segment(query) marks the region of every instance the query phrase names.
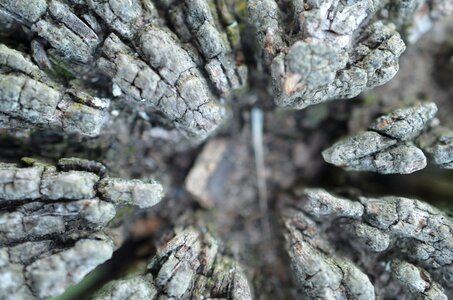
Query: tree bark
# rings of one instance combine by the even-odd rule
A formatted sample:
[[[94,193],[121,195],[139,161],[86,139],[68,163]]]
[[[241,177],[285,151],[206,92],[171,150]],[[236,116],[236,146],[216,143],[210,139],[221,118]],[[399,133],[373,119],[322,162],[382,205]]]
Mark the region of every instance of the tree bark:
[[[452,269],[453,221],[447,212],[411,197],[415,194],[432,203],[440,196],[451,199],[450,176],[438,169],[452,169],[453,161],[450,78],[452,45],[447,43],[453,29],[441,22],[453,12],[453,1],[427,0],[306,1],[296,0],[28,0],[3,0],[0,4],[0,216],[0,299],[40,299],[63,294],[68,288],[109,263],[114,251],[132,239],[134,264],[142,243],[158,247],[152,258],[138,257],[137,261],[148,266],[130,274],[108,274],[101,282],[114,279],[91,298],[98,299],[202,299],[206,298],[261,299],[309,298],[360,299],[398,298],[445,299],[452,293]],[[309,186],[319,186],[348,196],[344,198]],[[418,171],[413,176],[383,177],[378,174],[407,174]],[[375,173],[345,171],[326,164],[321,160],[350,171],[371,171]],[[422,35],[438,24],[431,37]],[[264,119],[255,119],[257,110]]]

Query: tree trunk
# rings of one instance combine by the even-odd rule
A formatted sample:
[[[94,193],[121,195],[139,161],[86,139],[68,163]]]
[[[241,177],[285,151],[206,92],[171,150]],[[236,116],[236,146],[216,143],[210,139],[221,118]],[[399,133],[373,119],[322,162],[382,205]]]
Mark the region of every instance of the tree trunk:
[[[369,0],[365,1],[237,0],[1,0],[0,13],[0,299],[40,299],[59,295],[62,299],[195,299],[216,298],[239,299],[387,299],[445,299],[452,294],[453,219],[449,216],[453,159],[452,134],[452,22],[453,2],[432,0]]]

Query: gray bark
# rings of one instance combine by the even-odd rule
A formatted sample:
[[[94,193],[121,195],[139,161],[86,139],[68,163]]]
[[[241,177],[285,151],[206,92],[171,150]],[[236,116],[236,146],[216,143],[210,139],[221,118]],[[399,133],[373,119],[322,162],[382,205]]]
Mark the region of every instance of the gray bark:
[[[359,134],[339,141],[322,153],[325,161],[348,170],[359,171],[371,171],[383,174],[406,174],[421,170],[426,167],[427,163],[426,153],[432,163],[444,169],[451,169],[453,159],[452,136],[451,130],[439,125],[438,120],[434,119],[437,112],[437,107],[434,103],[430,102],[396,110],[386,115],[380,116],[369,126],[368,131]],[[420,147],[416,147],[414,143]]]
[[[396,110],[387,115],[381,116],[372,123],[367,131],[340,141],[322,153],[325,161],[334,165],[346,168],[347,170],[362,171],[372,171],[384,174],[408,174],[425,168],[427,164],[427,160],[423,152],[413,144],[413,140],[420,135],[422,131],[427,127],[429,121],[434,118],[437,111],[437,106],[432,103],[421,104]]]
[[[378,299],[396,296],[405,299],[447,299],[444,288],[451,288],[452,269],[451,262],[453,258],[451,251],[453,220],[438,210],[421,201],[398,197],[369,198],[361,197],[356,201],[335,196],[321,189],[305,189],[294,199],[287,202],[288,208],[282,213],[288,250],[295,279],[306,295],[311,298],[356,299]]]
[[[1,3],[0,10],[5,19],[2,29],[7,32],[16,21],[25,27],[29,34],[36,34],[48,43],[54,61],[65,61],[65,70],[74,75],[93,71],[93,66],[112,80],[112,98],[122,98],[145,102],[148,110],[161,113],[175,126],[193,138],[202,139],[219,126],[226,117],[226,110],[221,103],[229,93],[247,84],[247,68],[243,63],[238,21],[233,18],[239,4],[233,2],[229,5],[221,1],[182,1],[176,5],[173,1],[159,1],[143,3],[137,0],[108,2],[98,1],[54,1],[38,0],[28,3],[9,0]],[[409,26],[438,19],[452,10],[451,4],[443,4],[436,1],[411,1],[405,4],[389,1],[343,2],[334,1],[308,2],[302,5],[296,1],[269,1],[249,1],[249,22],[255,26],[257,43],[263,52],[264,64],[270,69],[275,101],[278,105],[299,108],[336,98],[351,98],[363,91],[385,83],[393,77],[398,69],[398,59],[405,46],[393,23],[406,30]],[[62,104],[77,120],[63,126],[74,130],[75,123],[87,124],[85,117],[98,125],[81,131],[86,134],[99,134],[99,126],[106,122],[87,108],[83,112]],[[56,94],[54,102],[47,111],[39,110],[43,115],[33,121],[39,123],[54,111],[61,99],[62,94]],[[41,65],[50,65],[35,41],[33,51],[35,60]],[[422,20],[418,20],[419,12],[427,9],[430,13]],[[31,81],[43,93],[52,93],[47,88]],[[30,121],[31,116],[23,114],[18,116],[22,121]],[[9,117],[12,105],[2,109]],[[11,101],[18,103],[28,100],[19,101],[17,95]],[[90,117],[78,115],[91,113]],[[331,18],[329,11],[335,11]],[[167,26],[174,28],[172,33]],[[11,123],[7,118],[4,123]]]
[[[219,298],[243,300],[252,299],[251,292],[247,279],[240,265],[233,259],[222,253],[222,246],[209,232],[203,232],[191,227],[183,229],[176,229],[174,237],[163,245],[156,255],[149,263],[146,272],[140,275],[112,282],[99,291],[94,299],[104,300],[123,299],[133,297],[140,299],[204,299]]]
[[[1,100],[0,109],[0,126],[8,128],[26,128],[32,126],[44,128],[61,128],[68,133],[76,132],[90,136],[99,135],[102,126],[106,123],[108,115],[106,111],[110,104],[109,100],[92,96],[75,86],[67,88],[49,78],[46,73],[31,61],[25,54],[0,44],[0,96]]]
[[[163,196],[163,185],[168,189],[167,201],[156,211],[142,209],[143,227],[128,228],[133,234],[149,236],[148,245],[154,245],[154,222],[166,224],[158,235],[158,250],[145,271],[109,282],[93,299],[191,299],[220,298],[235,299],[299,297],[345,299],[415,298],[424,299],[447,299],[453,283],[453,222],[447,214],[421,201],[398,197],[346,199],[334,196],[321,189],[308,189],[288,195],[298,183],[320,182],[313,178],[330,177],[317,159],[321,149],[331,142],[333,135],[344,134],[342,113],[347,115],[349,128],[365,128],[354,123],[353,101],[328,108],[322,102],[353,98],[388,82],[397,74],[401,54],[437,22],[453,12],[453,1],[432,0],[346,0],[148,0],[3,0],[0,4],[0,126],[0,141],[0,218],[0,299],[39,299],[59,295],[109,259],[131,232],[118,234],[117,218],[121,219],[124,205],[144,209],[158,205]],[[340,141],[321,153],[325,161],[348,170],[371,171],[382,174],[408,174],[425,168],[428,161],[445,169],[453,168],[452,124],[438,124],[436,103],[424,103],[396,110],[373,121],[366,131]],[[250,128],[259,128],[247,111],[251,106],[264,108],[264,129],[250,133]],[[58,162],[53,165],[25,157],[20,165],[8,163],[24,152]],[[368,118],[388,106],[380,102],[372,113],[365,105],[354,111]],[[219,132],[223,137],[208,140],[196,159],[196,145]],[[95,157],[105,164],[80,158],[59,159],[73,152],[79,157]],[[290,280],[283,244],[286,248],[296,288]],[[282,217],[283,227],[273,223],[273,211]],[[159,174],[163,184],[148,179],[150,173]],[[278,107],[306,110],[282,114]],[[343,172],[339,181],[346,188],[348,176]],[[284,210],[275,200],[283,194]],[[117,177],[108,178],[106,165]],[[252,156],[263,165],[254,168]],[[238,123],[227,128],[229,119]],[[287,242],[278,241],[283,234]]]
[[[61,159],[57,167],[28,160],[24,160],[28,165],[22,166],[0,163],[0,249],[1,299],[39,299],[58,295],[64,292],[67,287],[76,283],[97,266],[110,258],[116,246],[106,230],[120,207],[126,204],[142,207],[150,207],[156,205],[162,197],[162,185],[153,181],[127,180],[105,177],[105,167],[98,163],[81,159]]]
[[[418,138],[417,142],[420,146],[427,154],[433,164],[437,165],[441,168],[448,169],[453,169],[453,134],[452,130],[443,126],[433,126],[429,130]]]

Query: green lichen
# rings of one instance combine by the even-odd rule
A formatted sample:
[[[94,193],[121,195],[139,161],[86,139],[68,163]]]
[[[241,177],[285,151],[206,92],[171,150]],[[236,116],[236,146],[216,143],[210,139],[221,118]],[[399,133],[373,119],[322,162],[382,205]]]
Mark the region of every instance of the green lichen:
[[[62,59],[55,55],[50,54],[49,56],[49,60],[50,60],[52,64],[52,68],[50,69],[45,70],[47,74],[50,77],[55,80],[60,81],[69,81],[74,79],[77,77],[70,71],[71,67]]]

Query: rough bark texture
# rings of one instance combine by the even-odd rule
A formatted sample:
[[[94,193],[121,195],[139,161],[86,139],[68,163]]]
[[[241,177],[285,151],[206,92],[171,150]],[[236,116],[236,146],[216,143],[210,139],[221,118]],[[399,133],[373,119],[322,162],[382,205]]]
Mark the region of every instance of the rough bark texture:
[[[303,3],[299,1],[276,1],[272,0],[262,1],[249,1],[250,20],[256,27],[258,44],[263,51],[264,60],[270,65],[275,102],[280,106],[300,108],[325,101],[342,98],[353,98],[363,91],[383,84],[392,78],[398,70],[398,58],[406,48],[394,25],[379,17],[386,1],[308,1]]]
[[[23,160],[23,166],[4,163],[0,163],[0,243],[1,299],[25,299],[44,298],[61,294],[69,286],[79,282],[88,273],[97,266],[110,258],[115,248],[119,247],[108,234],[107,227],[116,214],[118,208],[126,204],[138,206],[143,208],[156,205],[162,197],[162,186],[156,182],[146,182],[138,180],[126,180],[105,177],[105,168],[102,164],[81,159],[61,159],[56,167],[44,164],[28,159]]]
[[[444,299],[452,294],[452,220],[447,211],[451,207],[453,155],[452,137],[453,91],[451,83],[453,49],[452,0],[363,0],[145,0],[4,0],[0,4],[0,162],[0,299],[38,299],[62,294],[63,299],[203,299],[207,298],[262,299],[332,298],[343,299],[399,298]],[[316,185],[347,196],[339,198],[320,189],[297,189]],[[69,287],[78,283],[85,292],[71,296]],[[99,287],[111,281],[93,296],[92,277]],[[159,203],[165,186],[166,200]],[[141,209],[132,214],[129,205]]]
[[[426,168],[427,162],[423,149],[428,155],[432,163],[446,169],[452,168],[453,152],[451,131],[440,126],[437,119],[430,124],[437,112],[437,105],[433,102],[395,110],[387,115],[381,116],[370,125],[367,131],[338,142],[322,153],[326,162],[355,171],[372,171],[384,174],[407,174]],[[417,148],[413,143],[415,141],[421,149]],[[423,136],[419,135],[424,131]]]
[[[47,42],[55,51],[55,59],[69,60],[68,72],[75,74],[93,71],[93,66],[110,78],[112,83],[112,96],[144,102],[148,110],[161,113],[175,126],[193,138],[203,139],[220,124],[225,115],[225,111],[220,102],[220,95],[240,86],[246,82],[246,69],[239,67],[237,72],[232,47],[222,24],[215,21],[209,6],[205,1],[188,1],[179,6],[178,14],[172,18],[179,30],[174,33],[169,30],[164,19],[160,16],[153,2],[129,1],[115,1],[111,3],[103,1],[49,1],[41,0],[29,5],[23,2],[7,1],[1,5],[2,14],[22,23],[31,34],[36,34]],[[161,9],[167,10],[171,3],[160,3]],[[196,43],[188,43],[194,38]]]
[[[82,1],[37,0],[30,3],[8,0],[0,5],[1,13],[5,20],[2,28],[5,32],[17,22],[24,26],[27,35],[38,35],[53,51],[50,61],[36,40],[32,49],[35,61],[45,69],[51,68],[53,61],[72,75],[79,76],[96,70],[111,79],[111,96],[145,102],[148,110],[161,113],[176,127],[197,139],[202,139],[221,124],[227,112],[221,103],[227,94],[247,84],[247,68],[243,63],[239,25],[234,16],[240,4],[234,1],[229,4],[222,1],[162,1],[146,2],[125,0],[109,2],[92,0]],[[428,1],[412,1],[402,4],[396,1],[355,1],[347,2],[331,1],[309,2],[268,0],[248,2],[249,21],[255,28],[258,45],[262,51],[265,68],[270,68],[275,101],[278,105],[301,108],[327,100],[356,97],[361,91],[383,84],[392,78],[398,69],[398,58],[406,48],[394,24],[405,30],[422,22],[430,22],[453,10],[452,5]],[[42,123],[53,114],[63,95],[32,81],[20,78],[15,88],[8,83],[8,89],[15,90],[10,101],[16,103],[27,102],[27,90],[35,86],[45,95],[50,94],[55,98],[48,108],[31,107],[43,115],[35,120],[25,112],[11,116],[12,104],[1,110],[9,116],[34,123]],[[28,62],[17,62],[18,66],[6,66],[22,73],[34,67]],[[3,78],[6,84],[18,76],[13,73]],[[100,128],[86,128],[87,134],[97,134]],[[66,108],[71,115],[78,115],[80,110]],[[426,17],[421,21],[417,19],[421,11]],[[98,118],[90,117],[96,120],[100,127],[104,121]],[[18,92],[25,88],[24,96]]]
[[[361,196],[357,202],[335,196],[321,189],[307,189],[298,193],[295,200],[288,203],[288,207],[283,213],[283,220],[286,232],[287,246],[295,279],[306,295],[310,298],[357,299],[386,299],[396,296],[403,299],[447,299],[444,288],[451,289],[453,271],[451,264],[453,259],[451,248],[453,241],[453,220],[438,210],[423,202],[400,197],[366,198]]]
[[[93,299],[123,299],[133,297],[140,299],[198,299],[215,298],[238,299],[251,299],[251,291],[247,280],[240,266],[234,260],[222,253],[221,246],[213,236],[207,232],[203,232],[194,228],[177,229],[175,235],[172,239],[161,246],[156,255],[149,263],[145,274],[109,283]]]
[[[433,163],[437,165],[441,168],[448,169],[453,169],[453,134],[452,130],[442,126],[433,126],[430,130],[421,136],[417,141],[422,149],[426,152],[431,159]]]
[[[110,100],[94,97],[83,91],[77,90],[76,86],[69,88],[64,87],[51,79],[23,53],[0,44],[0,90],[1,94],[0,121],[1,127],[14,128],[26,128],[32,126],[48,128],[61,128],[68,133],[77,132],[90,136],[99,135],[102,126],[106,123],[108,115],[107,110]]]
[[[395,173],[406,174],[421,170],[426,167],[427,159],[422,151],[410,142],[420,135],[429,120],[433,119],[437,111],[437,107],[433,102],[396,110],[387,115],[382,116],[377,119],[369,126],[370,130],[338,142],[330,148],[323,152],[323,156],[326,162],[339,166],[344,167],[348,170],[361,171],[372,171],[384,174],[391,174]]]

